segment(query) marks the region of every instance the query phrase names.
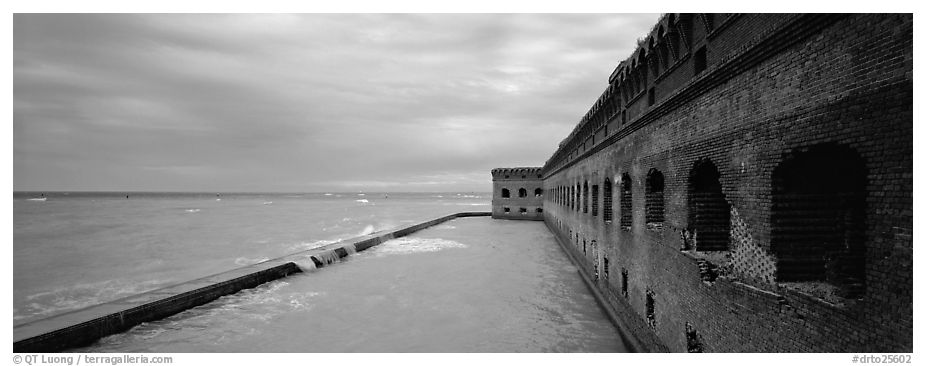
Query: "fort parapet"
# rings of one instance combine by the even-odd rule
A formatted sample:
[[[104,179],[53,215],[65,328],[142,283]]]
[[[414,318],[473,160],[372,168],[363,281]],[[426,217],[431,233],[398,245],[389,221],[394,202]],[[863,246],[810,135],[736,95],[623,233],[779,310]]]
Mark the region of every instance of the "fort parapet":
[[[531,189],[537,181],[543,194],[539,214],[575,258],[629,332],[645,350],[679,352],[912,352],[912,287],[913,15],[907,14],[665,14],[627,59],[617,64],[602,93],[538,173],[516,175],[505,169],[493,169],[493,217],[511,217],[496,208],[521,209],[501,196],[504,189]]]

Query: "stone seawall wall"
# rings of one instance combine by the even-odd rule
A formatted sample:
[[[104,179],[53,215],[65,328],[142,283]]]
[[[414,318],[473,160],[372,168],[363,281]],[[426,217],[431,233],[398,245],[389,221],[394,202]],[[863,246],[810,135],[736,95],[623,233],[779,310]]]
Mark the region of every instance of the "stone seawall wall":
[[[90,344],[105,336],[125,331],[141,323],[158,320],[197,306],[208,303],[220,297],[294,274],[303,272],[296,263],[305,263],[316,268],[322,268],[352,254],[380,244],[453,219],[463,217],[489,216],[489,212],[460,212],[419,223],[355,238],[347,241],[296,253],[194,280],[113,301],[15,326],[13,330],[13,352],[54,352]]]
[[[628,330],[650,350],[684,352],[912,352],[912,14],[803,15],[773,14],[672,15],[663,19],[633,56],[616,69],[607,92],[543,168],[544,220],[584,264],[584,269],[632,328]],[[672,26],[686,34],[659,37],[660,25]],[[688,40],[673,58],[671,40]],[[625,83],[637,83],[625,99]]]

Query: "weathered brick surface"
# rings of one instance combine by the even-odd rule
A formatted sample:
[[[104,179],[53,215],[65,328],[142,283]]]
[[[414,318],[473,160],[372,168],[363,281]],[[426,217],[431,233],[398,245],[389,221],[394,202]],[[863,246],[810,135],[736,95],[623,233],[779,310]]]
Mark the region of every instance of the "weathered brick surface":
[[[543,207],[544,193],[542,187],[542,167],[523,167],[521,168],[497,168],[492,170],[493,184],[492,217],[498,219],[525,220],[543,220]],[[508,197],[502,195],[507,189]],[[524,190],[523,196],[519,193]]]
[[[609,270],[597,283],[640,341],[655,351],[687,352],[693,344],[705,352],[912,352],[912,14],[799,15],[779,14],[674,14],[665,16],[639,49],[612,74],[611,85],[543,168],[544,212],[548,226],[588,263],[583,269],[592,276],[607,257]],[[864,237],[859,271],[862,285],[859,296],[843,296],[838,283],[778,282],[779,260],[773,248],[773,200],[779,193],[772,175],[782,163],[816,147],[831,145],[849,149],[859,156],[864,174],[864,221],[852,229]],[[730,208],[729,251],[698,252],[689,217],[689,177],[697,161],[706,159],[716,166],[722,193]],[[583,210],[582,185],[603,185],[606,178],[612,183],[613,216],[610,222]],[[647,225],[646,176],[653,168],[664,174],[664,220],[661,225]],[[705,46],[706,69],[695,75],[693,52]],[[621,201],[621,175],[631,178],[631,206]],[[621,207],[632,207],[630,227],[621,229]],[[624,97],[628,82],[642,85],[641,73],[646,72],[646,85]],[[647,321],[646,293],[653,294],[653,321]],[[674,37],[680,39],[678,57],[673,57],[668,45]],[[676,29],[685,36],[660,36],[660,29]],[[627,269],[627,296],[622,295],[621,272]],[[650,106],[645,91],[655,87],[656,103]],[[647,65],[661,61],[657,71]],[[604,196],[597,205],[604,211]]]

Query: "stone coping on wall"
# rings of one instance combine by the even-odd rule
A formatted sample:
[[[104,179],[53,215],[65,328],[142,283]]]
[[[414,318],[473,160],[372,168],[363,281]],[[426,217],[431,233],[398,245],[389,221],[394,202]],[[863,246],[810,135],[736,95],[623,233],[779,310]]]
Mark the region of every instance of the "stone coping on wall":
[[[405,236],[428,227],[461,217],[490,216],[491,212],[460,212],[419,223],[357,237],[346,241],[294,253],[266,261],[112,301],[14,326],[13,333],[13,352],[53,352],[89,344],[105,336],[125,331],[143,322],[154,321],[212,301],[222,296],[230,294],[303,271],[294,262],[310,260],[319,268],[358,251],[364,250],[394,238]]]

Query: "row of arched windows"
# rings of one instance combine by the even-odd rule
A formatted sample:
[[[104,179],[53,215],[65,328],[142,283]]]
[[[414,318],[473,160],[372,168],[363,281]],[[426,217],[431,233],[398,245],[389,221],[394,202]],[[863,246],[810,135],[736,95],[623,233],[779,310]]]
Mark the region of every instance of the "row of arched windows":
[[[511,193],[509,189],[503,188],[501,191],[501,198],[510,198]],[[528,193],[528,190],[524,188],[520,188],[518,191],[518,197],[523,198],[527,197]],[[534,197],[541,197],[544,191],[540,188],[536,188],[534,191]]]
[[[598,217],[600,200],[599,185],[586,180],[573,186],[565,187],[561,186],[554,188],[554,194],[552,201],[583,213],[590,213],[594,217]],[[651,169],[646,179],[645,202],[646,224],[658,226],[664,221],[664,179],[662,173],[656,169]],[[632,179],[628,173],[624,173],[620,180],[620,225],[629,230],[632,225]],[[603,206],[603,221],[607,223],[611,222],[613,218],[613,190],[610,178],[605,178],[603,182],[604,199]]]
[[[528,213],[527,208],[525,208],[521,207],[520,209],[519,207],[519,213],[523,215],[527,214]],[[503,212],[508,215],[511,211],[510,207],[503,207]],[[535,208],[535,213],[543,213],[543,208]]]
[[[776,256],[777,282],[823,281],[838,286],[840,295],[850,298],[862,296],[865,286],[865,256],[867,173],[864,161],[853,148],[829,142],[787,154],[771,174],[770,251]],[[706,158],[695,161],[687,177],[687,211],[691,245],[688,249],[699,251],[730,251],[731,229],[731,207],[723,191],[721,173],[712,161]],[[587,213],[590,204],[592,217],[598,217],[598,204],[601,199],[603,223],[611,223],[614,218],[615,197],[619,211],[618,222],[622,229],[630,230],[633,222],[633,182],[629,173],[623,173],[615,184],[608,177],[602,180],[603,198],[598,196],[598,182],[583,180],[574,185],[554,187],[549,201],[580,213]],[[665,220],[665,176],[655,168],[649,170],[644,181],[644,217],[647,228],[658,229]],[[614,198],[614,187],[619,191]]]

